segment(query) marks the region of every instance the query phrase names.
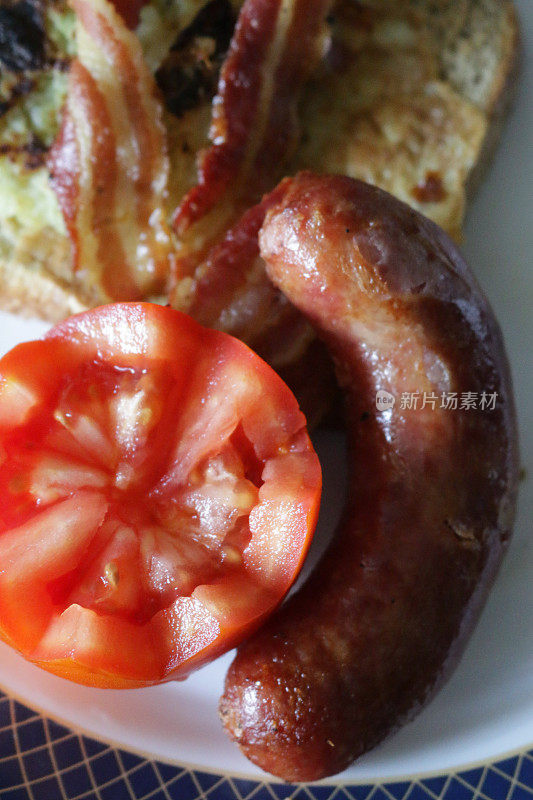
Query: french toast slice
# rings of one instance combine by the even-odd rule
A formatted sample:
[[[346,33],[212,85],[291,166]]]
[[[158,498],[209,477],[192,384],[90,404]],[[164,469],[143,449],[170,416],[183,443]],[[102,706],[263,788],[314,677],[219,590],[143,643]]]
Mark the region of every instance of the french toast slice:
[[[497,0],[398,0],[388,3],[371,0],[358,3],[341,0],[332,19],[332,38],[329,52],[308,87],[301,109],[304,138],[293,168],[345,174],[375,184],[413,206],[460,240],[467,201],[498,139],[504,114],[512,98],[519,53],[519,27],[513,3]]]
[[[340,172],[377,184],[414,206],[460,240],[466,202],[497,140],[513,92],[519,51],[519,26],[512,0],[505,0],[339,0],[329,20],[330,35],[324,58],[305,90],[299,111],[303,138],[288,171],[309,168],[319,172]],[[0,309],[54,321],[106,300],[100,286],[74,271],[71,246],[46,165],[47,154],[59,130],[69,64],[74,52],[72,13],[65,0],[22,0],[0,4]],[[196,156],[208,143],[212,96],[230,25],[240,3],[227,0],[151,1],[143,8],[137,32],[147,62],[163,91],[170,167],[168,207],[170,215],[186,191],[196,182]],[[20,14],[13,24],[13,7]]]
[[[102,286],[74,268],[71,244],[57,198],[52,188],[47,160],[51,147],[59,132],[66,95],[69,66],[76,53],[74,15],[66,0],[18,0],[3,9],[0,2],[0,308],[10,312],[39,317],[52,322],[108,300]],[[216,89],[219,68],[233,31],[240,0],[149,0],[143,6],[136,31],[147,65],[156,78],[164,104],[163,114],[170,166],[167,205],[170,212],[196,180],[196,155],[201,148],[207,146],[212,97]],[[158,302],[162,297],[148,297]]]

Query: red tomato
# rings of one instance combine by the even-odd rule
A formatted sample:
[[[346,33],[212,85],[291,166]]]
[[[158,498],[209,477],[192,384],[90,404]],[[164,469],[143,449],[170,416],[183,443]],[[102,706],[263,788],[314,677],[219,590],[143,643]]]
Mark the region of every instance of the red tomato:
[[[202,327],[178,311],[151,304],[114,304],[81,314],[55,327],[44,339],[19,345],[0,361],[0,635],[27,658],[52,672],[85,684],[106,687],[131,687],[182,677],[236,644],[277,606],[299,572],[316,522],[321,484],[320,466],[306,431],[305,420],[288,388],[269,366],[237,339]]]

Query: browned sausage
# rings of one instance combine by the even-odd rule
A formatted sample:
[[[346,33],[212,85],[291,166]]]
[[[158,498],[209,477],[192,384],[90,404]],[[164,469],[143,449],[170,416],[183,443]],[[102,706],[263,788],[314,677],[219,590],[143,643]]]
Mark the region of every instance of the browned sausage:
[[[303,174],[285,181],[283,197],[270,211],[259,238],[270,278],[310,320],[330,347],[346,397],[350,461],[349,491],[343,516],[330,547],[308,581],[255,636],[241,646],[228,674],[220,711],[225,726],[247,757],[264,769],[287,780],[315,780],[340,771],[418,711],[449,674],[465,644],[495,574],[511,532],[517,484],[517,437],[510,376],[501,334],[490,307],[455,246],[436,225],[378,189],[350,179]],[[389,391],[396,399],[393,409],[377,410],[376,391]]]

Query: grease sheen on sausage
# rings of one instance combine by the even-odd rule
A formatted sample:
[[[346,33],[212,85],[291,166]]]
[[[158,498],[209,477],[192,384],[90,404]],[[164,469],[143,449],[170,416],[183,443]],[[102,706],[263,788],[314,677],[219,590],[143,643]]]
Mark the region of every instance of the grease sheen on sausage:
[[[509,370],[499,328],[486,299],[453,243],[437,226],[381,190],[347,178],[319,177],[306,173],[285,181],[283,196],[268,214],[259,239],[270,278],[315,326],[330,348],[346,398],[350,473],[346,505],[333,541],[307,582],[258,633],[241,646],[229,670],[220,709],[225,728],[254,763],[285,780],[315,780],[340,771],[418,711],[449,674],[465,644],[495,574],[511,532],[517,485],[517,434]],[[391,392],[397,400],[392,410],[376,410],[376,391]],[[417,408],[402,407],[402,394],[418,393]],[[478,408],[460,408],[466,392],[474,392]],[[494,409],[480,408],[482,395],[497,395]],[[457,394],[458,409],[440,407],[452,394]]]

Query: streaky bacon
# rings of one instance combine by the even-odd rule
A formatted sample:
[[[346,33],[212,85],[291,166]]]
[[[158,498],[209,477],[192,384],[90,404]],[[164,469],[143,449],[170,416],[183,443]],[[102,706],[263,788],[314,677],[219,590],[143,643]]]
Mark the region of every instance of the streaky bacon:
[[[76,34],[78,54],[71,67],[62,128],[49,156],[51,179],[59,201],[73,246],[75,268],[87,283],[98,286],[100,299],[119,300],[136,300],[164,291],[174,263],[174,244],[167,223],[166,195],[169,168],[162,114],[153,78],[145,64],[139,42],[108,0],[69,0],[77,18]]]
[[[174,304],[187,308],[188,313],[202,324],[222,330],[243,340],[276,368],[281,367],[303,351],[313,336],[311,327],[275,287],[268,281],[259,252],[258,235],[268,210],[282,194],[282,189],[275,190],[259,204],[248,210],[243,216],[210,251],[206,260],[191,278],[180,283],[181,299]]]
[[[253,276],[261,264],[259,251],[258,234],[272,201],[268,198],[247,211],[237,223],[227,231],[222,240],[212,247],[201,267],[197,269],[194,276],[179,283],[175,299],[178,300],[178,291],[182,298],[177,304],[187,308],[188,312],[202,324],[222,329],[237,336],[242,336],[247,323],[240,316],[232,312],[232,304],[249,283],[253,285]]]
[[[317,422],[335,398],[336,386],[330,361],[324,347],[316,341],[311,327],[268,279],[259,252],[257,237],[270,205],[276,202],[276,191],[257,205],[262,195],[276,185],[299,140],[297,108],[301,90],[324,50],[327,15],[333,0],[245,0],[221,74],[210,133],[213,144],[199,158],[199,183],[185,196],[173,219],[179,237],[176,282],[170,298],[172,305],[191,314],[202,323],[238,336],[274,366],[294,391],[311,425]]]
[[[132,30],[138,26],[139,22],[140,12],[143,6],[147,4],[148,0],[112,0],[113,4],[118,12],[122,17],[128,27]]]
[[[218,240],[243,211],[258,200],[277,183],[298,142],[299,132],[296,109],[301,90],[322,52],[326,31],[325,18],[333,0],[246,0],[241,10],[228,55],[222,69],[217,94],[214,101],[210,137],[213,145],[202,153],[199,160],[199,182],[184,198],[174,215],[174,225],[180,239],[177,278],[191,274],[206,255],[210,246]]]
[[[282,184],[244,214],[240,220],[229,229],[223,239],[211,249],[206,259],[193,275],[179,282],[173,296],[173,306],[184,309],[200,323],[226,332],[243,340],[276,370],[295,393],[311,427],[318,423],[335,401],[337,389],[331,361],[324,345],[316,340],[314,330],[301,314],[267,278],[263,261],[260,257],[258,235],[269,209],[283,196],[284,188]]]

